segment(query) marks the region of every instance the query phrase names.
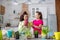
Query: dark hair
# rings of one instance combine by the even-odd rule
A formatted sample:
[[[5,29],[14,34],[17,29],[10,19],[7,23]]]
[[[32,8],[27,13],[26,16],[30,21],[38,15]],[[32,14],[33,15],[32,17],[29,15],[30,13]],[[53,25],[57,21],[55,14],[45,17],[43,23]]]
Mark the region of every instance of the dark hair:
[[[42,13],[38,11],[35,12],[39,14],[37,15],[40,15],[40,19],[42,19]]]
[[[24,15],[28,15],[29,14],[25,11],[20,17],[20,21],[23,21],[24,19]]]

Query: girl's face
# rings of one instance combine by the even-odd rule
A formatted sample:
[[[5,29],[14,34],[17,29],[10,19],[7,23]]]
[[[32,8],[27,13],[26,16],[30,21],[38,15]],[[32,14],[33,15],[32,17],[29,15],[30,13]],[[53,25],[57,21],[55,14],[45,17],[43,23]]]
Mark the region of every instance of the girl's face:
[[[27,20],[28,19],[28,15],[24,15],[24,20]]]
[[[36,19],[40,19],[40,15],[37,13],[35,13],[35,17]]]

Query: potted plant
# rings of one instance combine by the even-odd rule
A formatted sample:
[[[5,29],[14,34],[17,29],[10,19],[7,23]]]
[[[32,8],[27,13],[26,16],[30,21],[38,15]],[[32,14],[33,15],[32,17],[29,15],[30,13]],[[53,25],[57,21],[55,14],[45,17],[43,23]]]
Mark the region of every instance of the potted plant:
[[[34,37],[37,38],[38,38],[38,31],[36,31],[38,30],[34,31]]]
[[[25,28],[25,35],[28,39],[32,37],[32,35],[30,31],[30,28]]]
[[[48,27],[43,27],[42,30],[42,37],[46,38],[49,31]]]
[[[19,39],[19,32],[17,32],[19,31],[15,32],[15,38],[18,39]]]

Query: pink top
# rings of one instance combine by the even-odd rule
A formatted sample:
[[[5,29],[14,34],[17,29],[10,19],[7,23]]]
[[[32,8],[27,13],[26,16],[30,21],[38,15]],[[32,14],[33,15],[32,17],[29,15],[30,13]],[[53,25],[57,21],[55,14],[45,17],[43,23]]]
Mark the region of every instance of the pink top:
[[[34,25],[38,26],[41,24],[43,25],[43,20],[39,19],[41,20],[33,20],[33,26]],[[35,32],[36,29],[41,35],[41,33],[42,29],[35,28],[34,26],[33,27]]]
[[[38,25],[43,24],[43,21],[41,20],[34,20],[33,23],[33,25],[40,26]]]

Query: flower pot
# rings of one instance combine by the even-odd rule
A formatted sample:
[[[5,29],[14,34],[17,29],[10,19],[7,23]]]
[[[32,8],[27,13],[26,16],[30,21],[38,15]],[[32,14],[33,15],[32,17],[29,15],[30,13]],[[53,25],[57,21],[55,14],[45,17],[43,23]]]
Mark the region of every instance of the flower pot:
[[[60,40],[60,32],[54,32],[55,38],[55,39],[59,39]]]
[[[19,32],[17,32],[19,31],[15,32],[15,39],[19,39]]]
[[[38,38],[38,34],[34,34],[34,37],[37,38]]]
[[[7,37],[10,38],[12,37],[12,30],[8,30],[7,33]]]
[[[34,31],[34,37],[37,38],[38,38],[38,31]]]

